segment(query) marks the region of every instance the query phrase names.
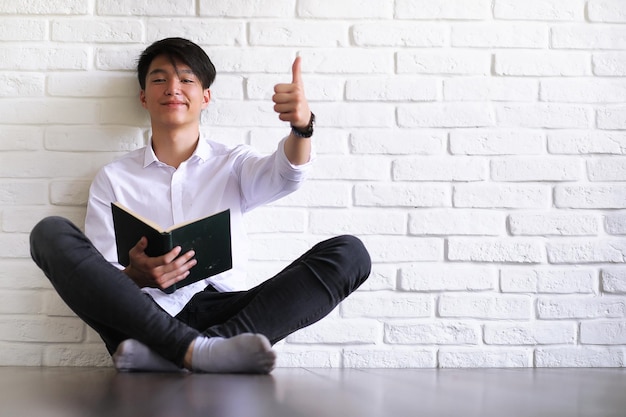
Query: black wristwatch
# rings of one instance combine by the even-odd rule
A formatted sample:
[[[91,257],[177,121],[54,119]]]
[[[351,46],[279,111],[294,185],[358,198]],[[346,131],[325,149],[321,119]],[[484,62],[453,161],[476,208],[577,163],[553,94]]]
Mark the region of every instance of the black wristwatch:
[[[291,124],[292,133],[297,136],[303,138],[309,138],[313,135],[315,119],[315,115],[311,112],[311,117],[309,122],[307,126],[303,129],[298,128],[292,125]]]

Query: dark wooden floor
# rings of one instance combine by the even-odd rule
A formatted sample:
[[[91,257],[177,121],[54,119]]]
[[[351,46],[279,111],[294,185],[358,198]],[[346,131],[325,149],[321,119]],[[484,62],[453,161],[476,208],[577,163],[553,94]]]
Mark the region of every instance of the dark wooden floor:
[[[407,369],[401,370],[379,369],[277,369],[269,376],[240,375],[119,373],[107,368],[56,368],[0,367],[0,416],[21,417],[85,417],[89,416],[212,417],[316,417],[331,416],[354,417],[449,416],[513,417],[518,416],[594,416],[626,416],[626,369]]]

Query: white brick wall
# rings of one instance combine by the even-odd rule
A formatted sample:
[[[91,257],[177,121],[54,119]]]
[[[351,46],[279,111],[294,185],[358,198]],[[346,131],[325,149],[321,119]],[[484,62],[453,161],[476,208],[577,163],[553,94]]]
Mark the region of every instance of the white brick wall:
[[[318,117],[317,144],[319,159],[311,179],[300,191],[247,217],[253,242],[251,285],[279,270],[317,240],[343,232],[361,236],[375,261],[370,281],[325,319],[279,343],[279,366],[368,367],[503,367],[626,366],[626,2],[622,0],[248,0],[242,1],[192,0],[0,0],[0,365],[111,365],[99,337],[72,314],[29,258],[28,233],[37,220],[51,213],[66,216],[82,226],[89,182],[101,165],[144,143],[148,134],[146,114],[138,103],[134,67],[138,53],[153,40],[168,36],[185,36],[203,45],[219,69],[211,106],[203,116],[203,130],[226,144],[248,143],[268,153],[287,130],[272,111],[272,86],[288,77],[294,55],[301,54],[307,94]]]

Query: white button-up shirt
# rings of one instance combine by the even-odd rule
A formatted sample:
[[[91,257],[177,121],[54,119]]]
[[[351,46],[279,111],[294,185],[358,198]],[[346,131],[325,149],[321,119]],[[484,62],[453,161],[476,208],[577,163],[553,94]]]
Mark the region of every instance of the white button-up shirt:
[[[131,152],[102,168],[91,185],[84,232],[108,261],[121,268],[118,262],[110,203],[116,201],[165,228],[186,221],[197,219],[230,208],[233,258],[233,268],[226,272],[184,287],[169,295],[155,288],[143,288],[161,306],[172,315],[177,314],[191,298],[195,294],[211,284],[221,291],[238,291],[246,288],[245,274],[248,257],[248,241],[242,217],[244,213],[258,206],[278,199],[296,190],[303,181],[312,162],[296,167],[289,162],[284,152],[284,138],[279,144],[276,151],[272,155],[262,156],[245,144],[232,148],[201,138],[193,155],[176,169],[159,161],[150,145]]]

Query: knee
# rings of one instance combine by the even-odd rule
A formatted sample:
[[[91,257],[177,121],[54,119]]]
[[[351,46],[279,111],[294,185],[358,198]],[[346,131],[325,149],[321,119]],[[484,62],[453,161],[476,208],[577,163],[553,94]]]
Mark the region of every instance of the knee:
[[[30,238],[31,256],[35,257],[38,253],[40,248],[53,248],[57,245],[54,243],[57,237],[63,234],[64,230],[70,229],[76,227],[68,220],[59,216],[51,216],[43,219],[37,223],[31,231]]]
[[[371,258],[367,249],[362,241],[354,235],[343,235],[335,238],[340,246],[343,248],[342,252],[344,257],[345,263],[355,274],[360,281],[359,285],[368,277],[371,271]]]

